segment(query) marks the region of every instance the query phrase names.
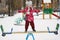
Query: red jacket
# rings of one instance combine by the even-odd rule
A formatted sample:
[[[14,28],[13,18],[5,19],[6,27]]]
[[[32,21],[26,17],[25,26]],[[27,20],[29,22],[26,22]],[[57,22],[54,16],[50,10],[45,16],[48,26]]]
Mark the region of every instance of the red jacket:
[[[24,13],[25,11],[26,15],[26,21],[31,21],[29,22],[34,21],[33,12],[39,13],[38,12],[40,11],[36,9],[32,9],[31,6],[29,11],[28,7],[27,7],[23,10],[18,10],[18,12],[23,12]]]

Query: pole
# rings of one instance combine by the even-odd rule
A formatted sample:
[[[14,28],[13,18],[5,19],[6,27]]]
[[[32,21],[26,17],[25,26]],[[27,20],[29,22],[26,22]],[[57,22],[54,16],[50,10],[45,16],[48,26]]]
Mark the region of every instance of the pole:
[[[42,10],[44,10],[44,4],[42,0]],[[44,19],[45,19],[44,16],[45,16],[43,12],[43,16],[42,14],[43,18]]]
[[[43,19],[45,19],[44,16],[45,16],[43,12]]]
[[[52,15],[50,14],[49,13],[49,18],[52,19]]]

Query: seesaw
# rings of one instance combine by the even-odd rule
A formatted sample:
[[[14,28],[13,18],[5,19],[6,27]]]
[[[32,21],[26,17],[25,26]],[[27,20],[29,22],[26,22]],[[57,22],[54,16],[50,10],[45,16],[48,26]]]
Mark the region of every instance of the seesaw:
[[[2,32],[2,36],[5,36],[7,34],[12,34],[13,28],[11,28],[11,32],[4,32],[3,26],[1,25],[0,27]]]
[[[58,32],[56,31],[49,31],[51,32],[45,31],[38,31],[34,32],[3,32],[2,35],[3,37],[7,35],[8,34],[22,34],[33,33],[52,33],[57,34],[54,32]]]
[[[24,32],[12,32],[13,30],[13,28],[11,28],[11,32],[4,32],[3,27],[1,24],[0,28],[1,26],[2,36],[6,36],[8,34],[20,34],[31,33],[54,33],[56,36],[58,34],[59,24],[57,24],[56,29],[56,31],[50,31],[49,27],[47,27],[48,31],[40,31],[32,32],[34,31]]]
[[[58,34],[58,31],[37,31],[35,32],[4,32],[3,31],[2,36],[6,36],[8,34],[21,34],[32,33],[51,33]]]
[[[13,25],[18,25],[25,19],[23,18],[22,18],[19,17],[18,19],[17,17],[15,22],[17,23]]]

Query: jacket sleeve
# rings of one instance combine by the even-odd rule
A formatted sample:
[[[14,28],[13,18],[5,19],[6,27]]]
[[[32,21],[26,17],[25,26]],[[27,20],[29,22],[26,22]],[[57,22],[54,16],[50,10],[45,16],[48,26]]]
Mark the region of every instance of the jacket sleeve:
[[[34,9],[33,11],[37,13],[41,11],[40,10]]]
[[[27,11],[24,9],[22,10],[18,10],[19,14],[21,11],[23,13]]]

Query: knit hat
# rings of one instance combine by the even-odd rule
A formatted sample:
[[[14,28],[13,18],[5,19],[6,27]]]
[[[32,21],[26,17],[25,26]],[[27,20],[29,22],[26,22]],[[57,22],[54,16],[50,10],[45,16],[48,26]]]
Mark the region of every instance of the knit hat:
[[[32,1],[26,1],[26,6],[32,6]]]

